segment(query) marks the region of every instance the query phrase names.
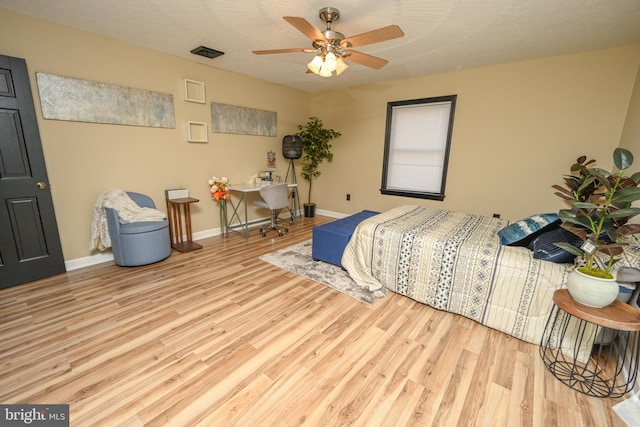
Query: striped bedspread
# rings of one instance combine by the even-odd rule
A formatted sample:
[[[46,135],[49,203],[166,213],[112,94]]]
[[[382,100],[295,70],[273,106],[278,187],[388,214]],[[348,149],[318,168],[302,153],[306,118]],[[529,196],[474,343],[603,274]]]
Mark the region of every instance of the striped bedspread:
[[[342,264],[357,283],[373,290],[385,288],[436,308],[461,315],[525,341],[539,345],[547,318],[553,305],[552,297],[555,290],[565,286],[570,266],[533,259],[528,248],[501,246],[497,231],[509,224],[505,220],[470,214],[412,206],[401,206],[370,218],[359,224],[344,252]]]

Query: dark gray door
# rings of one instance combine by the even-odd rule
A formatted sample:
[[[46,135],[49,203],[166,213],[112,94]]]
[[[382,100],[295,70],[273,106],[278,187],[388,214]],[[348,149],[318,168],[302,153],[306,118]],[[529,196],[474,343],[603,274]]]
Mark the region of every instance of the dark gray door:
[[[65,268],[46,169],[25,60],[0,55],[0,289],[65,272]]]

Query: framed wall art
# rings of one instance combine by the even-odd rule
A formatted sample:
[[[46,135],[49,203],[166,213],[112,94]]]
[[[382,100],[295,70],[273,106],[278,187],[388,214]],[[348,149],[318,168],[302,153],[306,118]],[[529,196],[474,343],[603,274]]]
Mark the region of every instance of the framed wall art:
[[[185,100],[191,102],[200,103],[204,104],[206,101],[205,90],[205,86],[203,82],[188,79],[184,79]]]
[[[175,128],[175,117],[173,95],[151,91],[43,73],[36,73],[37,82],[41,103],[43,119],[97,123],[169,128]]]
[[[273,137],[277,136],[277,113],[269,111],[218,103],[211,102],[212,132],[217,133],[269,136]]]
[[[188,121],[187,124],[187,140],[190,142],[208,142],[208,128],[207,123],[202,122]]]

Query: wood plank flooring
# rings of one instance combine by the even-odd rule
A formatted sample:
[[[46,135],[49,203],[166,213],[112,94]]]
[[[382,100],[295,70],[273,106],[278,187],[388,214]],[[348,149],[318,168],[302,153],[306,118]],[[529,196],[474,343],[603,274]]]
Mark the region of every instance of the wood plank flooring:
[[[392,293],[370,306],[321,285],[258,260],[258,256],[311,238],[311,227],[332,220],[324,217],[304,218],[283,237],[262,237],[254,229],[248,241],[235,233],[225,239],[216,237],[200,240],[205,248],[191,253],[174,253],[162,263],[136,268],[121,268],[110,262],[0,291],[0,403],[69,403],[72,426],[343,426],[625,426],[610,408],[621,400],[589,398],[562,385],[544,368],[536,347],[456,315],[442,312]]]

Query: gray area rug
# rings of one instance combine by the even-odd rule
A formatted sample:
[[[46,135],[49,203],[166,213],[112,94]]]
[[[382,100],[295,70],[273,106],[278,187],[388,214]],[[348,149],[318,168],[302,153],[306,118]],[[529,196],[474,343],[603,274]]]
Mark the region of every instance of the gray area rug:
[[[339,267],[322,261],[314,261],[311,256],[312,252],[311,240],[306,241],[281,250],[260,256],[260,259],[281,268],[292,272],[329,287],[365,303],[370,304],[385,296],[387,293],[386,289],[371,291],[367,288],[359,286],[356,282],[352,280],[346,271]]]

